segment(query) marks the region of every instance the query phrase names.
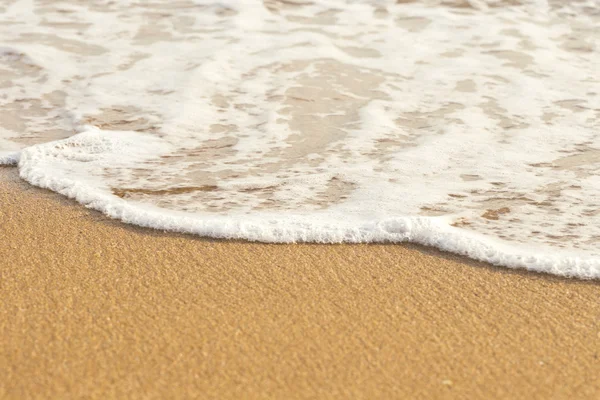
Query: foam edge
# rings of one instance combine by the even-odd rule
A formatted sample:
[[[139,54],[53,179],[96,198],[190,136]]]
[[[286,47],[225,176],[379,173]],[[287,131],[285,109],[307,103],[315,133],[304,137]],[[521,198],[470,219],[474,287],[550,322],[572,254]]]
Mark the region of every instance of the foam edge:
[[[552,255],[531,251],[472,232],[450,226],[442,217],[399,217],[373,221],[357,226],[340,225],[299,216],[288,218],[266,218],[262,215],[240,218],[226,216],[202,217],[156,208],[141,207],[86,183],[60,175],[53,175],[50,168],[44,167],[43,152],[36,145],[22,151],[18,164],[20,177],[34,186],[52,190],[76,201],[87,207],[101,212],[107,216],[129,224],[166,231],[192,234],[220,239],[233,239],[274,243],[314,242],[319,243],[360,243],[379,242],[392,243],[409,242],[435,248],[494,265],[582,279],[600,279],[600,260],[556,253]]]

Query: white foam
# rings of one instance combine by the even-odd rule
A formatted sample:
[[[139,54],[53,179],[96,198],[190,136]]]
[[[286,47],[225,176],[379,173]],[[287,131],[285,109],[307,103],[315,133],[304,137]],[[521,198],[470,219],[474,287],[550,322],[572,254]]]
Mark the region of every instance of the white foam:
[[[18,163],[19,159],[19,153],[7,153],[5,154],[0,154],[0,165],[15,165]]]
[[[0,87],[0,110],[9,117],[0,120],[0,163],[19,163],[20,175],[32,184],[54,190],[124,222],[155,228],[217,237],[279,242],[416,242],[495,264],[582,278],[600,278],[600,134],[600,84],[596,76],[600,66],[597,0],[564,5],[530,0],[516,6],[497,1],[447,2],[419,2],[322,0],[296,6],[274,0],[162,2],[143,4],[135,1],[43,6],[19,0],[6,9],[0,27],[0,74],[6,73],[12,85]]]
[[[146,138],[127,132],[103,132],[93,129],[68,139],[53,143],[34,146],[24,149],[19,165],[21,177],[34,185],[56,191],[106,215],[124,222],[145,227],[226,239],[235,239],[279,243],[310,242],[326,243],[397,242],[411,242],[434,247],[497,265],[588,279],[600,277],[600,260],[582,257],[558,250],[551,255],[538,249],[533,250],[505,243],[471,232],[451,227],[445,217],[394,217],[375,220],[367,220],[357,215],[329,212],[306,215],[290,213],[256,212],[250,215],[232,212],[225,215],[211,215],[207,213],[190,214],[120,199],[108,193],[97,175],[107,163],[121,163],[123,154],[128,154],[129,160],[144,161],[146,148],[138,147],[146,139],[155,146],[155,150],[164,151],[163,144],[153,138]]]

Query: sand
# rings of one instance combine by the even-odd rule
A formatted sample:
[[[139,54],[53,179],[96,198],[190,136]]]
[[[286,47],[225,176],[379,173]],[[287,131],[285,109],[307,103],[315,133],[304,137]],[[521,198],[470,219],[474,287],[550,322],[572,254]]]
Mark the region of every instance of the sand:
[[[414,245],[281,245],[219,241],[143,229],[116,222],[49,191],[37,189],[19,180],[15,167],[1,167],[0,176],[0,398],[368,398],[540,398],[545,399],[600,398],[600,284],[493,267]]]

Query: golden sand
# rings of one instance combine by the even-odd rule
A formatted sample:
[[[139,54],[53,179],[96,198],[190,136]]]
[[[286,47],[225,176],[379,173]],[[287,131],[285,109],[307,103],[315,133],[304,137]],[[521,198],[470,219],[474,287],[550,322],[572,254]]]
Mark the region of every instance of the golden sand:
[[[410,245],[279,245],[211,240],[138,228],[114,221],[50,192],[32,187],[18,180],[16,168],[2,167],[0,175],[0,398],[31,398],[368,398],[541,398],[545,399],[600,398],[600,284],[492,267],[422,247]]]

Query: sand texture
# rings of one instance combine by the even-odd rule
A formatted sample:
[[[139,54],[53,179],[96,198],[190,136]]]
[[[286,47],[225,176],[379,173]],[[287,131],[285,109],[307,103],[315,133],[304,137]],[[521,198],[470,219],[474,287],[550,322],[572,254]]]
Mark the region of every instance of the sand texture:
[[[421,247],[406,245],[283,245],[216,241],[137,228],[116,222],[50,192],[31,187],[18,179],[16,167],[1,167],[0,176],[0,397],[11,399],[42,398],[345,398],[349,399],[436,398],[600,399],[600,286],[597,282],[581,281],[492,267]]]

